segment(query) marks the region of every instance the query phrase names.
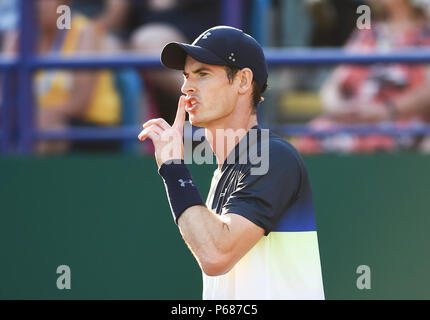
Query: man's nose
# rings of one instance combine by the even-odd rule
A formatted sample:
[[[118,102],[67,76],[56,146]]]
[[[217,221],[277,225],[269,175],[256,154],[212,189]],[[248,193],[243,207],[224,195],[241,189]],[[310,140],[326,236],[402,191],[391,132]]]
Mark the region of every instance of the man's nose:
[[[188,95],[195,92],[196,91],[195,84],[189,79],[184,79],[183,86],[182,84],[181,91],[182,93]]]

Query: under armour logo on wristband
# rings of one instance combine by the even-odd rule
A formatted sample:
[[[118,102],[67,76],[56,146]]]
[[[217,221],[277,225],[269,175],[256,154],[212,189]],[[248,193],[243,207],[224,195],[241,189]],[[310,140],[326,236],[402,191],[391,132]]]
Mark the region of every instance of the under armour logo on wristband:
[[[191,186],[195,186],[193,183],[193,181],[191,179],[183,181],[185,180],[182,179],[180,179],[177,181],[181,183],[181,187],[185,187],[186,182],[187,183],[191,184]]]

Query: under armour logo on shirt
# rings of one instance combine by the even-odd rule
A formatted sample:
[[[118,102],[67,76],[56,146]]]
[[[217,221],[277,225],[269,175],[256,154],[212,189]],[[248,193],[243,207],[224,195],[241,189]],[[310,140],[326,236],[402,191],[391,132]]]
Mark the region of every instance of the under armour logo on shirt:
[[[192,186],[196,186],[193,184],[193,181],[191,179],[183,181],[185,180],[182,179],[180,179],[177,181],[181,183],[181,187],[185,187],[186,183],[188,183]]]
[[[211,33],[209,32],[205,33],[207,34],[203,34],[205,35],[201,38],[203,39],[207,39],[209,35],[210,37]]]

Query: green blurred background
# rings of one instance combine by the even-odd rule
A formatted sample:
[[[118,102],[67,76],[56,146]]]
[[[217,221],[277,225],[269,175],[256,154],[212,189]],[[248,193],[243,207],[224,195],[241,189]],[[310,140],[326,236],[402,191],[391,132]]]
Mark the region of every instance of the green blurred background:
[[[154,158],[135,155],[70,156],[64,157],[32,157],[12,156],[0,158],[0,299],[201,299],[201,272],[172,219],[163,184],[157,173]],[[428,228],[430,224],[429,205],[429,181],[430,155],[404,154],[349,155],[329,154],[304,158],[310,175],[313,190],[326,299],[430,299],[430,262]],[[214,166],[194,166],[190,168],[202,194],[206,196]],[[355,284],[359,275],[355,272],[359,265],[369,265],[371,272],[371,290],[359,290]],[[55,272],[59,265],[68,265],[71,270],[71,290],[59,290],[55,284],[60,275]]]

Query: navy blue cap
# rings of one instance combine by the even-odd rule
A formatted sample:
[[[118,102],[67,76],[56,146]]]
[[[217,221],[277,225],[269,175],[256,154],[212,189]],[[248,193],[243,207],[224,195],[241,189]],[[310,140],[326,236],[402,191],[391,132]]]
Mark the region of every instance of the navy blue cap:
[[[253,78],[257,83],[263,92],[267,84],[268,75],[267,66],[263,50],[259,43],[251,36],[236,28],[225,26],[218,26],[209,29],[204,32],[191,44],[172,42],[165,46],[161,54],[161,61],[163,65],[169,68],[179,70],[184,70],[186,56],[189,55],[196,60],[205,64],[232,66],[241,69],[248,67],[253,71]]]

